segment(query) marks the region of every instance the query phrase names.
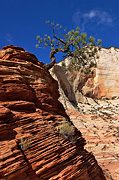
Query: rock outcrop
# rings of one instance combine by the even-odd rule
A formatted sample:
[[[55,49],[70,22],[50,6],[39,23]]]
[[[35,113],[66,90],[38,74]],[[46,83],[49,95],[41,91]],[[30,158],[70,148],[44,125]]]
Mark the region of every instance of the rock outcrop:
[[[0,180],[23,180],[21,179],[29,180],[82,180],[106,180],[101,169],[98,165],[96,160],[93,154],[84,149],[85,141],[80,132],[71,122],[62,105],[58,100],[59,96],[58,89],[58,84],[44,68],[42,63],[39,62],[35,56],[21,48],[13,46],[5,46],[0,52]]]
[[[95,99],[110,98],[108,99],[118,98],[119,96],[119,49],[116,49],[112,47],[113,48],[107,49],[103,48],[98,52],[99,58],[100,59],[96,59],[97,63],[97,68],[93,69],[94,73],[95,74],[90,74],[88,75],[82,74],[78,71],[73,70],[73,64],[72,66],[73,59],[68,57],[65,61],[65,67],[62,67],[62,62],[59,63],[55,65],[55,66],[51,71],[51,73],[54,77],[54,74],[59,83],[59,86],[63,89],[64,93],[69,100],[70,102],[77,103],[82,102],[86,102],[86,100],[84,96]],[[70,70],[67,69],[71,68],[70,69]]]
[[[88,151],[92,151],[107,178],[107,180],[110,179],[116,180],[119,179],[119,127],[119,99],[115,100],[96,100],[95,102],[88,104],[90,103],[80,103],[80,108],[74,109],[68,109],[67,112],[69,114],[70,118],[75,125],[81,132],[87,143],[85,147]]]
[[[67,111],[67,113],[70,117],[71,120],[75,125],[81,132],[85,138],[87,142],[86,149],[93,152],[99,164],[102,168],[107,179],[111,179],[115,180],[119,179],[119,145],[118,147],[119,141],[119,69],[119,49],[112,48],[108,49],[103,48],[99,53],[99,59],[97,59],[97,68],[93,69],[94,74],[85,75],[83,72],[82,74],[78,71],[74,70],[72,65],[73,59],[69,58],[65,59],[65,65],[62,66],[62,62],[58,63],[54,67],[50,72],[54,78],[58,81],[59,85],[60,98],[59,99]]]
[[[89,78],[85,84],[82,90],[83,94],[86,95],[89,93],[89,96],[95,98],[101,98],[103,97],[111,99],[111,98],[115,98],[115,97],[119,98],[119,61],[119,49],[115,48],[111,47],[113,48],[107,49],[102,48],[102,49],[99,53],[99,59],[97,59],[97,66],[94,78]]]

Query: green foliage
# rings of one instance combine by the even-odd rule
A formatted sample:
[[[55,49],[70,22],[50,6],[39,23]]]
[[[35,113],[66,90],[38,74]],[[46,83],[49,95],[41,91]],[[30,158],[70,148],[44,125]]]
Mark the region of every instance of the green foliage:
[[[46,23],[49,23],[51,21],[46,21]]]
[[[38,40],[38,44],[35,46],[38,48],[44,48],[50,46],[51,48],[51,52],[54,52],[54,54],[60,52],[62,52],[66,55],[62,56],[65,58],[70,56],[75,59],[75,65],[77,69],[77,65],[79,70],[83,68],[86,69],[88,64],[90,67],[90,60],[91,62],[93,57],[94,61],[93,66],[97,65],[96,64],[95,58],[95,54],[101,49],[101,44],[102,42],[99,38],[96,43],[96,41],[94,37],[90,36],[88,39],[87,34],[88,33],[80,33],[80,30],[78,26],[76,29],[72,29],[68,32],[67,33],[65,28],[64,30],[61,25],[57,24],[56,23],[56,26],[54,22],[46,21],[46,22],[52,30],[53,33],[51,37],[46,34],[45,33],[44,38],[40,38],[39,34],[36,39]],[[43,43],[43,47],[42,45]],[[92,65],[91,66],[92,68]]]
[[[54,47],[51,47],[51,51],[55,50],[54,49]]]
[[[65,67],[66,66],[64,60],[62,63],[62,67]]]
[[[91,44],[92,46],[95,42],[95,38],[91,36],[89,37],[89,41]]]
[[[39,44],[36,44],[36,48],[40,47],[39,46]]]
[[[59,124],[58,129],[59,133],[61,134],[70,141],[74,144],[76,143],[76,139],[72,136],[75,134],[75,128],[70,122],[66,121],[63,121]]]
[[[42,38],[40,38],[38,42],[38,43],[42,43]]]
[[[93,67],[94,66],[94,62],[92,60],[90,63],[90,67]]]
[[[98,39],[97,44],[100,44],[98,45],[102,44],[102,40]]]
[[[40,38],[39,34],[36,38],[38,41]]]
[[[78,27],[76,29],[78,32],[80,28]]]

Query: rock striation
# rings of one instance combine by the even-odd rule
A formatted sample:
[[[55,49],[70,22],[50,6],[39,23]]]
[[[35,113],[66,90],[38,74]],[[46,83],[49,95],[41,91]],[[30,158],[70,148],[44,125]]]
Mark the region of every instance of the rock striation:
[[[58,100],[59,96],[58,89],[58,84],[44,68],[43,63],[39,62],[35,56],[21,48],[13,46],[7,46],[0,50],[0,179],[3,180],[7,179],[8,180],[63,180],[105,180],[102,170],[98,165],[96,160],[93,154],[84,149],[85,141],[80,132],[71,122],[62,105]],[[65,126],[65,132],[61,128],[64,122]]]
[[[103,49],[99,52],[98,53],[99,55],[99,59],[97,59],[97,67],[95,71],[95,77],[93,78],[89,78],[85,84],[82,90],[83,94],[86,95],[89,93],[89,96],[95,98],[101,98],[103,97],[111,99],[111,98],[115,98],[115,97],[119,98],[119,70],[118,72],[119,66],[119,49],[112,47],[110,49],[106,49],[102,48]],[[90,90],[86,90],[90,88]],[[88,92],[89,91],[91,92]]]
[[[113,48],[106,49],[102,48],[101,52],[98,52],[99,58],[97,61],[97,68],[93,69],[94,74],[85,75],[85,74],[75,70],[72,65],[73,59],[69,58],[65,59],[65,65],[62,66],[62,62],[58,63],[54,67],[50,72],[54,78],[58,81],[59,85],[60,98],[59,99],[67,111],[67,113],[70,117],[71,120],[80,131],[85,138],[87,142],[85,148],[89,151],[93,152],[107,179],[111,179],[115,180],[119,179],[119,145],[118,147],[119,141],[119,80],[118,82],[119,76],[119,49],[111,47]]]
[[[90,103],[80,103],[80,108],[71,109],[67,109],[67,114],[69,114],[71,120],[80,131],[85,138],[87,143],[85,147],[88,151],[92,151],[96,158],[104,173],[108,180],[112,179],[115,180],[119,179],[119,145],[118,147],[119,141],[119,99],[115,100],[95,100],[95,102],[88,104]]]

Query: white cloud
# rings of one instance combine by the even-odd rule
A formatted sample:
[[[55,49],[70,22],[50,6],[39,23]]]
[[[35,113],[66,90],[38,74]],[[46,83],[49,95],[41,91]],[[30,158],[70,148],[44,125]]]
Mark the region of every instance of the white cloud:
[[[91,9],[93,10],[88,11],[85,13],[81,13],[81,11],[77,10],[79,11],[75,12],[72,18],[72,20],[76,25],[80,26],[82,30],[84,30],[86,26],[86,24],[87,26],[89,22],[91,27],[91,23],[93,23],[94,24],[95,22],[95,26],[103,25],[104,26],[112,26],[113,22],[113,19],[109,13],[101,10],[95,9]]]
[[[89,13],[83,14],[84,19],[85,18],[89,18],[90,19],[95,17],[96,16],[96,12],[94,11],[90,11]]]
[[[7,33],[5,37],[5,38],[9,43],[13,44],[14,43],[13,40],[12,35],[9,33]]]

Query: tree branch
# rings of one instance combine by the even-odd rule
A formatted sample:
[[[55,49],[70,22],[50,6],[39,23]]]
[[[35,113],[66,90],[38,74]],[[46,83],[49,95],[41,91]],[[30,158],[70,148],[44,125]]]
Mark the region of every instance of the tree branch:
[[[48,70],[52,68],[56,62],[55,54],[59,52],[59,51],[58,47],[57,49],[54,49],[54,50],[50,52],[50,55],[51,63],[48,64],[48,63],[44,65],[44,68]],[[64,53],[65,53],[69,51],[69,47],[66,48],[68,49],[65,49],[61,48],[60,51]]]

